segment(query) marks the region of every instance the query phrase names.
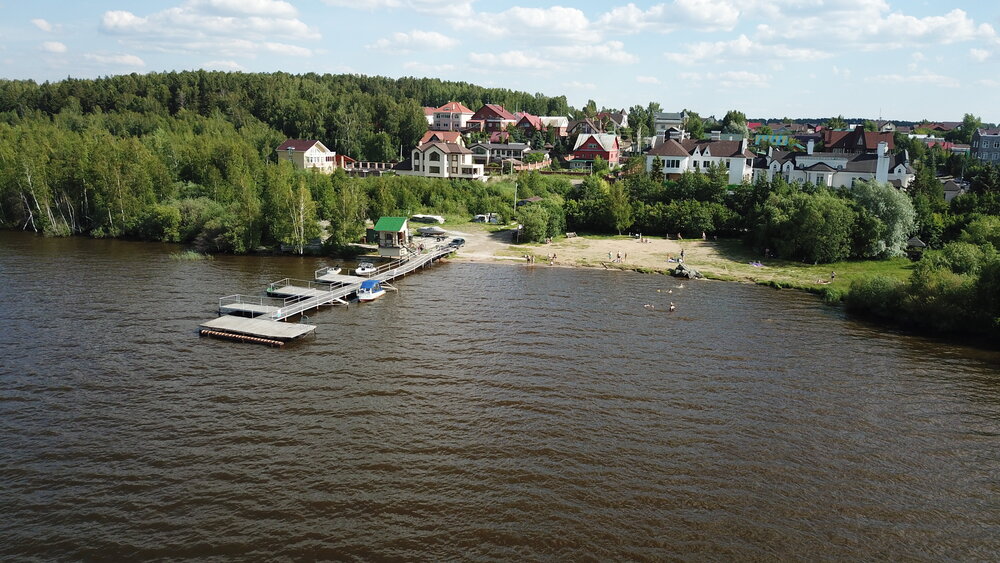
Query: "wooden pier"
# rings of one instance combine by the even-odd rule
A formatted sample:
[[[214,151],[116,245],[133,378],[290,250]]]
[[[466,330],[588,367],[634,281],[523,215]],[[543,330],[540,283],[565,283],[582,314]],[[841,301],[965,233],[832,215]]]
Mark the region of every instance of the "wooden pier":
[[[290,318],[325,305],[348,304],[348,299],[357,292],[364,280],[373,279],[380,281],[388,289],[396,289],[386,283],[429,265],[441,258],[458,250],[460,245],[449,240],[423,252],[382,265],[371,276],[365,277],[331,273],[331,267],[315,271],[315,281],[286,278],[270,283],[266,289],[267,297],[236,294],[219,298],[218,318],[200,324],[200,335],[279,346],[288,341],[302,337],[316,330],[316,326],[299,323],[286,322]]]

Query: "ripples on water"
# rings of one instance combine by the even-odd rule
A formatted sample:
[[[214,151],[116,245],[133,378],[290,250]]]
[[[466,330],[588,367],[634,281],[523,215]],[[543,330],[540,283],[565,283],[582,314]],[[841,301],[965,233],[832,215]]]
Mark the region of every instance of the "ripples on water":
[[[1000,402],[1000,361],[996,354],[873,330],[804,295],[736,284],[679,282],[656,275],[506,265],[443,264],[398,282],[399,291],[371,304],[321,310],[310,317],[317,335],[280,350],[197,338],[196,325],[212,316],[215,298],[232,292],[256,293],[275,278],[310,276],[321,260],[224,256],[208,262],[169,261],[167,247],[110,241],[50,240],[0,232],[0,295],[4,304],[0,378],[0,554],[7,558],[111,559],[192,557],[477,560],[727,558],[996,559],[1000,545],[996,480]],[[671,300],[679,306],[673,315],[660,310]]]

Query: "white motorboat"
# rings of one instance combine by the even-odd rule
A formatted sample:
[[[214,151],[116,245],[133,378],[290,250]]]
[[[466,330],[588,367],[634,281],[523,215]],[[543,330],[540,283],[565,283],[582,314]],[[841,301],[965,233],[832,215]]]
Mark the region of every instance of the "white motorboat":
[[[369,275],[374,274],[377,270],[374,264],[370,262],[360,262],[355,269],[355,274],[361,276],[365,276]]]
[[[440,236],[446,234],[446,231],[440,227],[436,226],[426,226],[417,228],[418,233],[425,236]]]
[[[360,287],[357,292],[357,297],[360,302],[370,302],[384,295],[386,292],[378,280],[366,280],[362,282]]]

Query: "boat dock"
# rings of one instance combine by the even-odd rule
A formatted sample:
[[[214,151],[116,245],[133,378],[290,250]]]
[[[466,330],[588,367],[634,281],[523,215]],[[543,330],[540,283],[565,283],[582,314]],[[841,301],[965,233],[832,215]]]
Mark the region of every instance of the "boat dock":
[[[317,326],[286,321],[290,318],[325,305],[347,305],[350,296],[355,295],[363,282],[368,279],[378,280],[388,289],[396,289],[387,283],[414,271],[430,265],[435,261],[456,251],[460,245],[450,240],[417,254],[382,265],[372,275],[365,277],[340,274],[338,268],[328,267],[315,271],[314,281],[286,278],[270,283],[266,289],[266,296],[236,294],[219,298],[218,318],[200,324],[200,335],[278,346],[314,332]]]

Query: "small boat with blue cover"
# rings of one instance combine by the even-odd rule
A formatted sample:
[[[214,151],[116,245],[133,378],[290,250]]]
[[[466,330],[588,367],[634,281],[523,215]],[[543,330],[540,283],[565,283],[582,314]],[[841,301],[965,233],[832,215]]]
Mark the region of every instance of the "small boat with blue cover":
[[[366,280],[362,282],[360,287],[357,292],[357,297],[360,302],[369,302],[383,296],[386,292],[378,280]]]

